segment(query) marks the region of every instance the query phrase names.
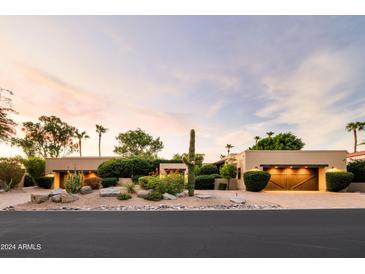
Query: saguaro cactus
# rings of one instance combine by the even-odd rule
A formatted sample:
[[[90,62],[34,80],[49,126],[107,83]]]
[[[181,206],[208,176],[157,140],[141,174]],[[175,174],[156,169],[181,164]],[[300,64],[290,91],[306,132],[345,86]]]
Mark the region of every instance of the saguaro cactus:
[[[188,169],[188,190],[189,196],[194,196],[195,180],[195,133],[194,129],[191,129],[190,134],[190,141],[188,157],[184,156],[182,159],[185,164],[187,165]]]

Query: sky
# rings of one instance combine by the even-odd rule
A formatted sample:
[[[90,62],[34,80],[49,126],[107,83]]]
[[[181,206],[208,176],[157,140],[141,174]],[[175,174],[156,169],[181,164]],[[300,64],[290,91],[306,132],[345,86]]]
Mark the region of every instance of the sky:
[[[264,136],[267,131],[280,132],[291,131],[305,142],[305,149],[352,149],[353,143],[352,134],[345,131],[345,124],[351,121],[365,120],[364,104],[365,100],[365,16],[333,16],[38,16],[0,16],[0,87],[14,90],[13,105],[18,114],[13,117],[17,122],[34,121],[41,115],[56,115],[68,123],[88,132],[91,138],[83,142],[83,156],[96,156],[98,152],[95,124],[101,124],[110,130],[102,136],[102,155],[112,156],[118,133],[140,128],[163,141],[164,148],[159,155],[165,158],[188,151],[189,131],[192,127],[196,130],[196,152],[206,153],[206,161],[214,161],[226,152],[225,145],[229,143],[235,146],[230,152],[241,152],[254,144],[254,136]],[[23,152],[18,148],[0,143],[0,154],[4,156],[17,155]],[[360,140],[365,139],[365,133],[360,133]],[[23,135],[19,126],[18,135]]]

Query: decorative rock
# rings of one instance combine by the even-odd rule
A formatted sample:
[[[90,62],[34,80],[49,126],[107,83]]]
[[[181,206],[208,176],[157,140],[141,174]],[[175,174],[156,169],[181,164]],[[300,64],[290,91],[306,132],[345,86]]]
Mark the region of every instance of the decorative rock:
[[[246,199],[245,201],[244,199],[237,196],[233,197],[229,200],[232,202],[236,204],[244,204],[246,203]]]
[[[187,193],[185,192],[180,192],[182,193],[177,193],[175,196],[178,198],[182,198],[187,196]]]
[[[55,189],[54,189],[49,193],[49,197],[50,197],[62,194],[64,192],[63,189],[59,188]]]
[[[89,186],[83,186],[80,190],[80,194],[84,194],[83,195],[92,193],[93,191],[91,187]]]
[[[79,199],[80,198],[76,195],[71,194],[67,193],[62,193],[61,196],[61,202],[64,203],[68,203],[73,202]]]
[[[146,198],[150,191],[151,190],[139,190],[137,193],[137,197],[144,198]]]
[[[31,202],[34,203],[39,204],[44,202],[48,200],[49,199],[49,195],[47,194],[31,194]]]
[[[165,193],[162,195],[164,200],[176,200],[177,198],[177,197],[173,195],[168,193]]]
[[[5,193],[5,190],[4,189],[0,189],[0,193]]]
[[[59,203],[62,201],[62,196],[61,198],[62,194],[57,194],[59,195],[55,195],[50,198],[52,202]]]
[[[199,194],[195,195],[197,198],[204,199],[208,199],[212,197],[212,195],[208,194]]]
[[[101,198],[102,197],[117,197],[119,195],[120,191],[120,190],[114,187],[109,187],[111,188],[103,188],[99,190]]]

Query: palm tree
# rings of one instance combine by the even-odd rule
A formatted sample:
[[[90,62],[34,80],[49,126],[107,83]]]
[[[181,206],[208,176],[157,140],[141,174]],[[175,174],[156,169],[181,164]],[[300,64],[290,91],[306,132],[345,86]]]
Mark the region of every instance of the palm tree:
[[[267,134],[270,139],[273,134],[274,136],[274,132],[271,131],[266,133]]]
[[[255,141],[255,145],[257,145],[258,141],[261,139],[260,136],[256,136],[254,137]]]
[[[225,148],[227,149],[227,155],[231,154],[230,153],[230,149],[234,147],[234,146],[230,144],[226,144]]]
[[[82,157],[82,139],[86,139],[90,138],[88,134],[87,135],[86,131],[80,132],[77,130],[75,132],[76,137],[78,138],[79,148],[80,157]]]
[[[96,124],[96,131],[98,134],[99,139],[98,143],[99,157],[101,156],[101,138],[102,134],[106,132],[109,129],[102,127],[104,126]]]
[[[357,139],[357,130],[364,130],[365,124],[364,122],[351,122],[347,124],[345,129],[349,132],[353,131],[354,141],[354,152],[358,151],[357,150],[357,144],[358,146]]]

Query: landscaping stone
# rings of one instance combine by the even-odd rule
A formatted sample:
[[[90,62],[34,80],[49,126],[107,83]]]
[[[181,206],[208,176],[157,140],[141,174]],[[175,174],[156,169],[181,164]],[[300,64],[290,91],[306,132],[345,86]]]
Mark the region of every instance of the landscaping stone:
[[[54,189],[49,193],[49,197],[50,197],[62,194],[64,192],[63,189],[59,188],[55,189]]]
[[[180,192],[182,193],[177,193],[175,196],[178,198],[182,198],[187,196],[187,193],[185,192]]]
[[[246,200],[240,197],[236,196],[234,197],[233,197],[229,200],[232,202],[236,204],[245,204],[246,202]]]
[[[62,193],[61,196],[61,202],[64,203],[68,203],[73,202],[79,199],[80,198],[76,195],[67,193]]]
[[[195,195],[197,198],[204,199],[208,199],[212,197],[212,195],[208,194],[199,194]]]
[[[48,200],[49,199],[49,195],[47,194],[31,194],[31,202],[34,203],[39,204],[44,202]]]
[[[144,198],[146,198],[150,191],[151,190],[139,190],[137,193],[137,197]]]
[[[120,191],[119,189],[114,187],[109,187],[111,188],[103,188],[99,190],[101,198],[102,197],[117,197],[119,195]]]
[[[0,193],[5,193],[5,190],[4,189],[0,189]]]
[[[52,202],[59,203],[61,203],[62,199],[62,194],[57,194],[59,195],[55,195],[50,198]]]
[[[83,195],[92,193],[93,191],[91,187],[89,186],[83,186],[80,190],[80,194],[84,194]]]
[[[173,195],[168,193],[164,193],[163,195],[163,199],[166,200],[176,200],[177,198],[177,197]]]

